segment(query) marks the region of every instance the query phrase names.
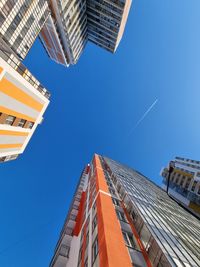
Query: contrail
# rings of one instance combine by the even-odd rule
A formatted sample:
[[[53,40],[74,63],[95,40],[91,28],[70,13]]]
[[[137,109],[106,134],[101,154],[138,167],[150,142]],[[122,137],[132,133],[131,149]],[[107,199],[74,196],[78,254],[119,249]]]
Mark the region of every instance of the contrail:
[[[137,128],[139,124],[143,121],[150,111],[151,111],[158,101],[158,99],[156,99],[152,104],[146,111],[142,116],[137,122],[135,125],[130,131],[128,135],[129,137],[131,135],[133,131]]]

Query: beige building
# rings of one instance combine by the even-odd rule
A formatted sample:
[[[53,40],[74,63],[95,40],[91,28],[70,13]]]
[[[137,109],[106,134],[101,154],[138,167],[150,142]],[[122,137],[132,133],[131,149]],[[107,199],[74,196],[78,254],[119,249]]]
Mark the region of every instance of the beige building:
[[[43,115],[49,103],[50,94],[27,69],[5,44],[1,39],[0,44],[0,162],[2,162],[17,158],[18,155],[22,153],[25,149],[37,126],[42,122]]]
[[[180,203],[200,218],[200,161],[180,157],[176,157],[173,161],[175,166],[173,171],[169,177],[168,168],[164,168],[161,170],[161,174],[163,177],[163,188],[166,189],[167,187],[167,179],[170,178],[168,191],[169,195],[176,199]]]

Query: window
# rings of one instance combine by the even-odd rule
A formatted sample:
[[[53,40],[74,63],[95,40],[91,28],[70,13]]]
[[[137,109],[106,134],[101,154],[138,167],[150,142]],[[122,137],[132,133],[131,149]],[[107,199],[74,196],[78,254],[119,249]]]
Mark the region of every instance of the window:
[[[96,201],[93,205],[93,209],[92,207],[94,213],[96,209]]]
[[[23,119],[19,119],[21,120],[19,121],[18,126],[23,128],[26,122],[27,121]]]
[[[81,264],[82,254],[82,246],[79,252],[78,261],[78,266],[81,266],[80,262]]]
[[[81,235],[81,244],[83,242],[84,230],[82,230]]]
[[[112,198],[113,204],[117,206],[120,206],[120,204],[118,200],[114,198]]]
[[[92,250],[92,263],[94,263],[98,254],[98,241],[97,236],[94,242],[93,241]]]
[[[198,194],[200,194],[200,187],[199,185]]]
[[[86,237],[86,248],[89,242],[89,232],[88,230]]]
[[[126,246],[134,248],[136,247],[133,237],[134,236],[130,233],[122,231],[124,232],[122,232]]]
[[[97,216],[95,214],[95,216],[92,223],[92,233],[95,229],[97,224]]]
[[[15,117],[10,115],[8,115],[6,119],[5,124],[10,125],[12,125],[15,119]]]
[[[193,191],[194,192],[197,182],[198,181],[194,181],[192,186],[191,191]]]
[[[86,258],[84,263],[84,267],[88,267],[88,258]]]
[[[123,212],[121,212],[117,210],[117,212],[116,210],[117,216],[120,221],[123,221],[127,222],[126,218]]]
[[[109,189],[110,193],[114,195],[115,195],[115,190],[110,188]]]
[[[28,122],[27,128],[32,129],[32,128],[34,124],[33,122]]]

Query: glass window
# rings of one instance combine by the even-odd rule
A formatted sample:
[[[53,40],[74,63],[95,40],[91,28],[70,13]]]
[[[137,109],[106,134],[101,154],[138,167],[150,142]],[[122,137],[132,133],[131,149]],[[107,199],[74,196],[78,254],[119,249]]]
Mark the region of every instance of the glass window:
[[[92,231],[94,231],[96,227],[97,223],[97,216],[95,214],[95,216],[92,223]]]
[[[86,248],[89,242],[89,232],[88,230],[86,237]]]
[[[113,204],[117,206],[120,206],[119,200],[118,200],[114,198],[112,198]]]
[[[94,242],[93,241],[92,250],[92,262],[93,264],[98,254],[98,241],[97,236]]]
[[[197,182],[198,181],[194,181],[192,186],[191,191],[193,191],[194,192]]]
[[[199,185],[198,194],[200,194],[200,187]]]
[[[6,119],[5,124],[10,125],[12,125],[15,119],[15,117],[10,115],[8,115],[8,117]]]
[[[136,246],[134,241],[133,236],[131,233],[125,232],[123,231],[122,233],[124,238],[125,244],[130,247],[135,248]]]
[[[84,267],[88,267],[88,258],[86,258],[84,263]]]
[[[78,266],[82,266],[81,265],[80,262],[81,264],[82,254],[82,247],[79,252],[78,262]]]
[[[26,122],[26,120],[22,119],[21,118],[18,124],[19,127],[24,127],[24,126]]]
[[[127,222],[126,218],[123,212],[121,212],[117,210],[117,212],[116,210],[117,216],[119,220]]]
[[[32,129],[32,128],[34,124],[33,122],[29,122],[27,128]]]

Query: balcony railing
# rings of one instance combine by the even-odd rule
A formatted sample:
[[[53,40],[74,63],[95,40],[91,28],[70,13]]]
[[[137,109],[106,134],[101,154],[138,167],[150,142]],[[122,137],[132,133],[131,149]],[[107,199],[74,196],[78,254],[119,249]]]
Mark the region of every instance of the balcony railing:
[[[0,57],[3,59],[14,69],[26,80],[36,89],[43,95],[48,99],[50,98],[50,94],[40,83],[28,70],[20,61],[19,59],[9,52],[4,50],[1,45],[0,47]]]
[[[196,194],[192,192],[189,192],[188,197],[188,199],[192,202],[197,203],[195,204],[200,205],[200,196],[199,196]]]

